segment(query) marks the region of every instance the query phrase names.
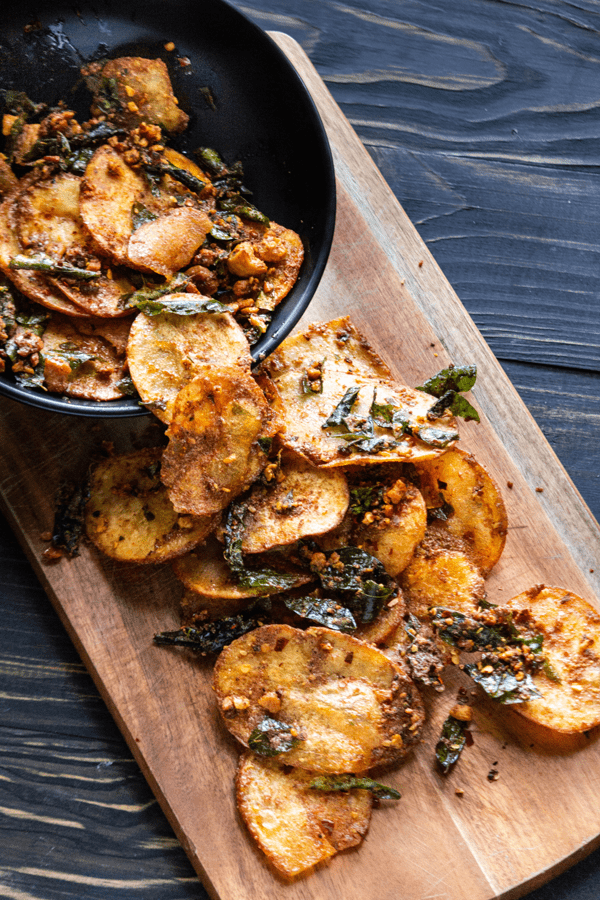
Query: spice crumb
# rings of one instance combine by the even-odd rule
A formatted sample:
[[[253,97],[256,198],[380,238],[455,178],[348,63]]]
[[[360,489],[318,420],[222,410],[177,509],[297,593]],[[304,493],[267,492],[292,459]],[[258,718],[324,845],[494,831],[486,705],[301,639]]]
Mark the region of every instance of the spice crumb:
[[[506,484],[509,489],[512,489],[514,485],[515,484],[511,481],[507,481]]]
[[[594,568],[590,568],[589,571],[590,573],[594,573],[595,569],[594,571]]]
[[[487,775],[487,779],[490,783],[491,782],[497,781],[499,777],[499,773],[497,769],[493,768],[491,768]]]
[[[544,489],[543,487],[536,487],[536,492],[541,493],[545,490]]]
[[[419,268],[421,268],[423,266],[424,262],[423,260],[420,260],[418,264]]]
[[[168,52],[172,52],[175,48],[175,46],[174,42],[170,41],[164,45],[164,49]]]
[[[455,795],[460,797],[464,796],[464,791],[462,788],[458,787],[455,790]]]

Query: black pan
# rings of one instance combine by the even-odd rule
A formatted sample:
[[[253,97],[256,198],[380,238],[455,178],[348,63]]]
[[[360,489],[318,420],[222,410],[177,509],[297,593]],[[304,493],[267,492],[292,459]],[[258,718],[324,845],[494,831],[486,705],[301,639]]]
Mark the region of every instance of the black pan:
[[[164,59],[170,71],[176,96],[190,117],[189,129],[173,144],[190,155],[198,146],[213,146],[227,162],[243,161],[246,183],[253,192],[252,202],[272,219],[300,233],[305,247],[305,261],[297,284],[277,310],[267,332],[252,349],[255,360],[271,352],[290,331],[310,302],[324,269],[331,244],[335,218],[335,179],[330,149],[319,115],[301,79],[274,42],[256,25],[223,0],[84,0],[80,3],[59,2],[2,2],[0,14],[0,88],[23,90],[34,100],[54,103],[63,97],[83,118],[88,117],[90,97],[78,74],[82,64],[100,58],[137,55]],[[128,416],[146,413],[134,399],[100,402],[76,400],[19,387],[8,374],[0,375],[0,393],[29,404],[68,413],[101,416]],[[192,65],[180,66],[178,59],[188,57]],[[175,43],[175,51],[164,50],[168,41]]]

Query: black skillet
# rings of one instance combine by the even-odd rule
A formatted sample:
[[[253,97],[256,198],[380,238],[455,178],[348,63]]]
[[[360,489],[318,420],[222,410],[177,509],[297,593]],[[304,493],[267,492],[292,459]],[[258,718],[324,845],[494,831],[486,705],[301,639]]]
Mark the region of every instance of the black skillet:
[[[176,96],[190,117],[190,126],[173,144],[190,155],[199,146],[214,147],[227,162],[242,161],[247,185],[253,192],[252,202],[274,220],[300,233],[306,256],[298,283],[277,310],[267,332],[252,349],[255,360],[271,352],[294,326],[310,302],[324,269],[331,244],[335,218],[335,181],[331,153],[321,121],[303,82],[275,43],[256,25],[223,0],[84,0],[80,3],[4,0],[0,13],[0,89],[24,90],[33,100],[54,103],[62,98],[84,118],[88,117],[90,96],[81,81],[79,70],[83,63],[107,57],[136,55],[164,59],[170,71]],[[25,403],[71,414],[105,416],[130,416],[146,413],[135,399],[99,402],[70,399],[18,386],[9,374],[0,375],[0,392]],[[178,60],[188,58],[192,65],[181,65]],[[176,44],[172,52],[164,48],[169,42]]]

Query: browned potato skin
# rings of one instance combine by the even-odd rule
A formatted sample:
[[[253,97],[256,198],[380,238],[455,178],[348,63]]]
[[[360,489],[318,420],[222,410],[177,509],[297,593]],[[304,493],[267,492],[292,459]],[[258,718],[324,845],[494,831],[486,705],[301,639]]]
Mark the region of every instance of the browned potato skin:
[[[161,460],[162,448],[149,448],[102,461],[95,467],[90,479],[90,498],[86,507],[85,524],[87,536],[104,554],[121,561],[135,563],[162,563],[187,552],[209,535],[217,521],[210,517],[198,518],[177,514],[168,499],[165,490],[160,484],[158,472],[153,471]]]
[[[536,585],[507,602],[510,609],[529,609],[533,618],[532,629],[543,635],[542,653],[560,680],[559,684],[542,671],[531,677],[542,698],[511,706],[514,711],[553,731],[569,734],[584,732],[600,724],[600,614],[587,601],[563,588]]]
[[[267,458],[258,442],[259,438],[274,437],[279,426],[260,389],[250,374],[239,366],[220,367],[218,382],[212,367],[207,366],[204,371],[181,389],[174,403],[172,419],[167,432],[169,443],[163,456],[162,479],[176,510],[197,515],[210,515],[220,512],[233,499],[252,484],[265,466]]]
[[[109,111],[108,118],[129,129],[145,121],[159,125],[173,133],[181,132],[186,128],[189,118],[179,107],[173,92],[167,67],[161,59],[150,60],[139,57],[123,57],[107,61],[101,68],[100,64],[92,65],[83,70],[89,89],[96,93],[99,89],[101,80],[110,80],[115,84],[120,102],[119,109]],[[92,111],[95,115],[106,115],[107,111],[99,101],[99,96],[95,96]]]
[[[352,637],[323,628],[313,628],[303,631],[284,625],[268,625],[249,633],[224,649],[218,659],[214,671],[214,687],[220,711],[229,730],[246,747],[253,729],[268,715],[296,729],[301,740],[285,754],[285,763],[321,773],[358,772],[398,762],[405,757],[418,738],[424,717],[423,707],[416,689],[399,668],[389,661],[379,650]]]
[[[440,531],[447,530],[450,535],[464,539],[470,547],[473,560],[486,577],[497,563],[503,551],[506,539],[508,524],[506,509],[499,489],[491,477],[472,455],[455,446],[434,460],[416,463],[421,481],[421,488],[428,507],[441,506],[440,496],[453,507],[454,511],[443,524],[438,525]],[[439,481],[447,486],[440,488]]]
[[[362,387],[353,412],[360,416],[368,415],[375,388],[380,403],[390,398],[397,405],[407,410],[413,424],[420,426],[443,426],[455,431],[457,422],[448,414],[432,423],[425,417],[432,404],[432,398],[421,392],[393,382],[389,368],[356,329],[347,316],[327,323],[314,323],[304,332],[286,339],[262,365],[258,372],[265,379],[260,381],[271,404],[284,421],[285,429],[281,439],[284,446],[303,455],[316,465],[334,467],[435,458],[445,451],[410,435],[404,435],[393,448],[385,449],[376,454],[359,451],[345,452],[347,443],[322,426],[349,387]],[[305,390],[306,369],[324,360],[322,394]],[[390,437],[390,433],[376,427],[375,434]]]
[[[268,485],[254,486],[248,498],[248,512],[244,523],[245,527],[242,545],[243,552],[250,554],[259,553],[281,546],[290,545],[303,538],[320,535],[331,530],[341,523],[348,508],[349,492],[346,479],[342,472],[324,470],[314,466],[297,454],[288,453],[282,456],[278,478]],[[291,503],[287,500],[291,491]]]
[[[306,873],[317,864],[329,858],[339,851],[359,844],[368,830],[373,802],[369,792],[357,789],[347,792],[326,792],[310,789],[313,774],[297,769],[283,768],[277,761],[261,759],[250,752],[241,757],[236,777],[236,798],[239,811],[251,835],[277,871],[290,878]],[[276,828],[272,827],[275,818],[278,824]]]

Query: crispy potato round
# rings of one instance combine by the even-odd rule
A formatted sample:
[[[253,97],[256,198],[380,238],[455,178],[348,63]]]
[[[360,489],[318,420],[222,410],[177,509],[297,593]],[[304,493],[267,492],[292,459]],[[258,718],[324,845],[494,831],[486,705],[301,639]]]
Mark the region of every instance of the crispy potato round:
[[[419,736],[424,717],[422,702],[413,684],[379,650],[348,635],[322,628],[313,628],[303,631],[284,625],[267,625],[247,634],[224,649],[218,659],[214,670],[214,686],[220,711],[229,730],[243,745],[248,746],[256,729],[267,719],[274,719],[297,740],[280,758],[285,763],[321,773],[359,772],[398,761],[405,757]]]
[[[427,512],[424,500],[419,490],[412,485],[407,484],[403,486],[403,496],[396,502],[390,502],[391,510],[387,515],[385,522],[376,521],[371,524],[362,524],[356,527],[353,537],[354,542],[381,561],[389,575],[395,579],[406,568],[413,556],[415,549],[425,535],[427,524]],[[394,485],[383,498],[393,500]],[[368,520],[368,512],[362,521]]]
[[[281,592],[281,587],[243,587],[233,575],[223,556],[223,545],[215,538],[210,538],[203,546],[174,561],[173,569],[176,576],[184,585],[187,591],[197,596],[201,600],[237,600]],[[297,574],[297,581],[292,587],[310,583],[314,577],[310,574],[286,565],[282,570],[289,574]]]
[[[148,269],[170,279],[179,270],[189,264],[211,228],[210,218],[204,211],[192,206],[182,206],[168,212],[154,220],[141,225],[130,237],[127,252],[129,264],[136,268]]]
[[[64,313],[71,316],[83,318],[87,315],[85,311],[72,302],[56,287],[43,276],[31,270],[10,269],[11,259],[21,253],[22,249],[18,237],[11,224],[11,218],[12,207],[15,200],[15,194],[10,194],[0,207],[0,269],[15,285],[25,296],[52,310]]]
[[[248,499],[248,512],[244,521],[243,552],[250,554],[259,553],[281,546],[289,545],[303,538],[320,535],[329,531],[341,523],[348,508],[349,493],[346,479],[342,472],[319,469],[298,455],[288,453],[282,456],[279,477],[267,485],[260,485],[253,488]]]
[[[313,324],[304,332],[286,339],[260,367],[260,372],[265,378],[264,389],[272,405],[285,422],[285,429],[281,439],[284,446],[305,456],[317,465],[330,467],[383,462],[406,462],[437,457],[458,439],[455,420],[448,412],[432,422],[426,417],[434,399],[425,393],[393,382],[388,368],[346,317],[326,323]],[[351,411],[360,431],[360,420],[368,418],[375,393],[379,404],[389,404],[403,411],[414,432],[428,437],[428,442],[413,434],[395,433],[386,428],[374,426],[374,436],[385,440],[387,445],[376,452],[355,448],[340,436],[344,431],[337,426],[328,427],[324,424],[350,388],[361,389]],[[321,366],[322,391],[314,392],[310,389],[308,372],[316,366]]]
[[[488,574],[501,556],[506,539],[507,529],[507,514],[501,494],[495,482],[473,456],[458,448],[452,448],[436,459],[424,462],[418,460],[416,464],[421,480],[421,488],[429,508],[441,507],[445,502],[453,508],[441,528],[447,529],[450,534],[465,539],[472,549],[473,560],[481,569],[484,575]]]
[[[149,448],[140,451],[110,458],[99,463],[92,472],[90,483],[90,497],[86,508],[85,523],[87,536],[103,553],[117,560],[136,563],[157,563],[166,561],[189,551],[212,531],[216,523],[214,517],[196,517],[178,514],[174,509],[160,480],[161,448]]]
[[[102,401],[122,398],[123,394],[119,387],[126,370],[125,351],[130,324],[129,320],[117,319],[80,319],[53,313],[43,335],[44,377],[47,389],[52,392],[63,393],[69,396]]]
[[[479,601],[485,597],[485,585],[480,571],[465,554],[458,551],[442,548],[430,550],[421,548],[416,553],[412,560],[402,574],[400,580],[406,599],[408,610],[419,618],[429,619],[429,607],[446,607],[469,614],[479,609]]]
[[[184,131],[190,118],[179,107],[173,91],[167,67],[163,60],[137,57],[121,57],[107,61],[104,65],[92,64],[83,70],[87,85],[94,95],[92,106],[92,114],[107,116],[111,120],[129,129],[143,122],[150,122],[174,133]],[[111,84],[111,95],[106,97],[106,84]]]
[[[297,876],[342,850],[359,844],[368,830],[373,802],[369,791],[354,789],[344,793],[315,790],[310,787],[314,775],[305,771],[281,766],[276,761],[261,759],[250,752],[241,757],[236,777],[236,794],[238,809],[250,833],[260,848],[278,871],[289,877]]]
[[[218,314],[206,313],[184,316],[167,313],[151,316],[140,313],[132,324],[127,351],[130,374],[143,402],[167,425],[171,420],[173,404],[180,389],[209,365],[216,367],[238,365],[249,370],[252,360],[248,343],[241,328],[229,313]]]
[[[529,609],[532,616],[532,630],[543,635],[542,653],[548,664],[544,670],[532,676],[533,683],[543,697],[512,706],[516,712],[554,731],[565,733],[577,733],[586,731],[600,724],[600,613],[586,601],[563,588],[536,585],[507,602],[510,609]]]
[[[202,372],[180,390],[173,405],[172,419],[167,432],[169,443],[163,456],[162,479],[176,510],[197,515],[211,515],[221,511],[256,479],[266,464],[267,458],[259,441],[273,437],[278,429],[273,413],[252,376],[240,366],[220,367],[216,373],[214,367],[207,365]]]

